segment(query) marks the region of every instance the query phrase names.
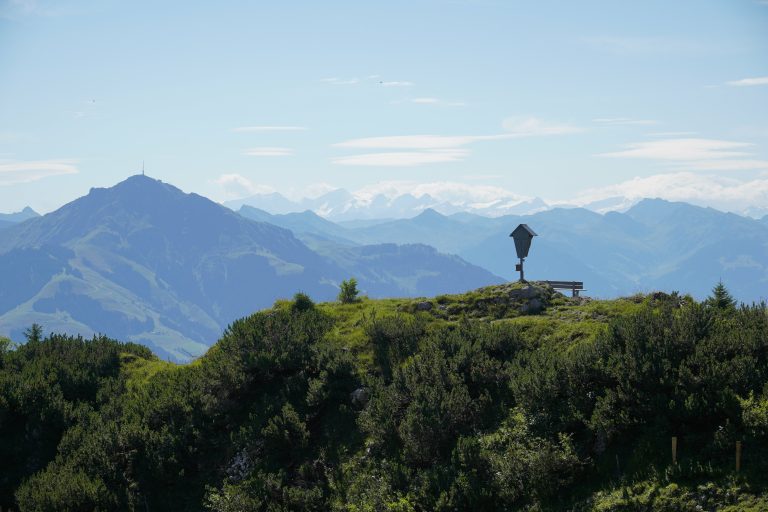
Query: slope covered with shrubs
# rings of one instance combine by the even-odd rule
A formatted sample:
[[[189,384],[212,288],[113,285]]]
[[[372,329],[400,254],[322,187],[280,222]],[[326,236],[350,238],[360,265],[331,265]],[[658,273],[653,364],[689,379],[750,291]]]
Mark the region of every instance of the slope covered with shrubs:
[[[722,287],[704,304],[676,294],[656,294],[612,301],[566,298],[544,286],[513,284],[422,300],[363,300],[341,304],[315,304],[303,294],[233,323],[210,351],[192,364],[181,366],[160,361],[144,348],[103,338],[91,340],[34,333],[28,343],[0,349],[0,506],[23,510],[331,510],[667,510],[764,509],[768,504],[763,493],[768,460],[768,317],[765,305],[735,306]],[[734,445],[738,439],[744,446],[741,472],[734,471]],[[678,464],[671,464],[670,437],[678,436]]]

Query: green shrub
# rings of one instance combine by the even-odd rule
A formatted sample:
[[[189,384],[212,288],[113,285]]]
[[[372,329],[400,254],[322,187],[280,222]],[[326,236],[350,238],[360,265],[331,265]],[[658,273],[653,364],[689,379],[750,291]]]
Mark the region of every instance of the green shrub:
[[[348,280],[342,281],[340,285],[340,290],[338,296],[338,301],[344,304],[348,304],[353,303],[359,301],[358,296],[359,292],[357,288],[357,280],[353,277]]]

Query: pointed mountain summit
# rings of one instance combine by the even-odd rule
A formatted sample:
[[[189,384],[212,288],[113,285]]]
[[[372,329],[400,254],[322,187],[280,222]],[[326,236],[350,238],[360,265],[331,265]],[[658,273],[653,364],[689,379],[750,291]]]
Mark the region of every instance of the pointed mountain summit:
[[[45,284],[30,297],[30,293],[40,282],[19,287],[25,293],[14,300],[6,296],[4,311],[0,309],[0,331],[15,333],[34,320],[50,329],[84,333],[101,332],[144,343],[175,359],[186,359],[202,352],[229,321],[270,304],[278,296],[289,296],[299,290],[328,299],[336,291],[331,282],[341,276],[341,271],[305,246],[289,231],[271,224],[250,221],[224,207],[195,194],[187,194],[172,186],[139,174],[107,189],[92,189],[90,193],[45,216],[5,229],[0,237],[0,259],[24,275],[40,276],[37,264],[25,269],[23,259],[48,261]]]
[[[426,208],[419,214],[412,219],[413,223],[423,226],[429,226],[444,225],[453,222],[450,218],[442,214],[431,208]]]
[[[366,274],[359,279],[361,290],[372,295],[424,295],[461,290],[448,275],[461,275],[475,287],[500,282],[500,278],[458,259],[405,245],[396,251],[383,247],[342,253],[342,249],[330,241],[322,254],[306,245],[289,230],[274,224],[276,218],[287,224],[345,230],[311,213],[274,216],[259,211],[256,222],[208,199],[140,174],[109,188],[99,188],[49,214],[0,230],[0,282],[12,284],[0,288],[0,334],[21,340],[21,332],[35,321],[50,331],[89,334],[100,332],[147,345],[163,357],[186,361],[204,352],[230,322],[301,290],[317,300],[332,300],[338,291],[337,284],[363,268],[358,262],[367,261]]]
[[[41,216],[30,207],[28,206],[22,210],[18,212],[11,213],[5,214],[0,213],[0,229],[11,226],[12,225],[30,219],[35,218]]]
[[[220,253],[245,244],[268,254],[312,259],[316,257],[288,231],[270,224],[250,222],[228,209],[196,194],[187,194],[173,186],[142,175],[135,175],[111,188],[91,189],[90,193],[39,219],[9,229],[0,240],[0,252],[15,247],[36,247],[48,245],[80,246],[85,238],[89,246],[100,247],[147,263],[168,260],[168,264],[179,264],[199,258],[213,248]]]

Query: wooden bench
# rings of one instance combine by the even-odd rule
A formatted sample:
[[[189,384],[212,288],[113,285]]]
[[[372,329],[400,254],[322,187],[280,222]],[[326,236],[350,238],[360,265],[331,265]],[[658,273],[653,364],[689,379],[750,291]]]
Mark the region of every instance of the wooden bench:
[[[555,289],[563,289],[572,290],[572,297],[579,297],[579,292],[584,290],[583,282],[575,281],[542,281]]]

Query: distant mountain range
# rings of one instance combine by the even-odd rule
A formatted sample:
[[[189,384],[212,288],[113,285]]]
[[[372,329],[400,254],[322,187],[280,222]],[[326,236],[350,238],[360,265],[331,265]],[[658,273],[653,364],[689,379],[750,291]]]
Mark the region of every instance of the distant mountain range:
[[[489,217],[466,211],[446,215],[417,201],[402,199],[402,213],[415,208],[419,212],[407,218],[353,218],[354,208],[336,215],[347,220],[335,222],[312,211],[277,214],[242,204],[237,213],[198,195],[184,193],[170,185],[142,176],[135,176],[109,189],[92,189],[89,194],[41,218],[30,209],[0,219],[6,225],[0,232],[0,333],[19,340],[22,331],[35,321],[50,331],[88,334],[97,332],[144,343],[163,356],[184,361],[201,354],[229,322],[301,290],[318,300],[333,300],[341,280],[356,276],[363,291],[371,296],[426,296],[461,291],[517,278],[515,251],[508,234],[520,223],[527,223],[537,232],[526,265],[526,277],[535,280],[584,280],[587,295],[609,297],[656,290],[677,290],[703,298],[720,279],[743,302],[768,298],[768,216],[758,220],[687,204],[648,199],[639,202],[624,212],[597,213],[584,208],[551,208],[533,213]],[[285,198],[273,194],[273,206],[286,205]],[[335,191],[333,199],[349,198],[349,194]],[[394,210],[381,207],[390,217]]]
[[[309,210],[331,221],[343,224],[350,222],[357,226],[363,221],[387,219],[406,219],[411,218],[428,209],[447,215],[469,213],[486,217],[499,217],[513,215],[530,215],[556,208],[582,208],[601,214],[612,212],[625,212],[644,199],[636,197],[615,196],[589,202],[576,204],[563,202],[549,203],[540,198],[526,199],[501,190],[457,191],[455,186],[445,191],[437,187],[434,195],[417,190],[403,193],[395,189],[373,194],[365,189],[352,193],[344,189],[335,189],[315,198],[304,198],[295,202],[276,192],[256,195],[223,203],[227,207],[237,211],[243,206],[249,206],[274,214],[298,213]],[[744,209],[736,213],[757,219],[768,215],[768,206],[744,205]]]
[[[610,212],[603,215],[581,208],[566,209],[557,208],[525,216],[512,215],[490,218],[467,213],[459,213],[447,216],[429,208],[413,218],[361,223],[333,223],[311,212],[274,215],[244,205],[239,211],[241,215],[286,227],[311,246],[319,238],[339,244],[425,243],[441,251],[458,255],[467,261],[508,279],[516,279],[514,248],[508,234],[520,223],[527,223],[538,233],[525,266],[529,279],[583,280],[590,296],[611,297],[655,290],[678,290],[702,298],[721,278],[736,297],[744,301],[757,301],[768,297],[768,217],[758,220],[682,203],[645,199],[624,213]]]
[[[143,176],[135,176],[109,189],[92,189],[88,195],[42,217],[30,218],[0,231],[0,334],[20,340],[22,331],[35,321],[50,331],[88,334],[98,332],[146,344],[162,356],[183,361],[201,354],[231,321],[272,304],[276,298],[291,296],[302,290],[317,300],[335,299],[339,281],[355,275],[363,292],[376,296],[415,296],[454,292],[503,281],[492,273],[422,244],[400,245],[338,246],[338,241],[315,236],[313,250],[290,231],[276,225],[251,220],[205,198]]]
[[[292,201],[278,193],[261,194],[238,200],[224,202],[226,206],[236,211],[243,206],[251,206],[275,214],[295,213],[309,210],[333,221],[355,221],[363,219],[402,218],[410,218],[429,208],[447,215],[462,212],[467,212],[491,217],[515,214],[527,214],[550,209],[549,205],[539,198],[527,200],[511,196],[495,198],[493,201],[447,200],[438,199],[429,194],[416,196],[409,193],[393,195],[377,194],[371,196],[366,194],[354,194],[344,189],[335,189],[316,198],[305,198],[299,201]]]

